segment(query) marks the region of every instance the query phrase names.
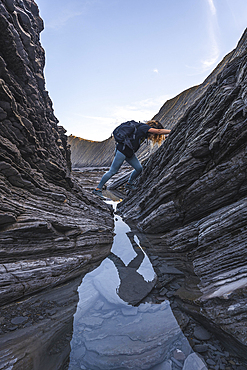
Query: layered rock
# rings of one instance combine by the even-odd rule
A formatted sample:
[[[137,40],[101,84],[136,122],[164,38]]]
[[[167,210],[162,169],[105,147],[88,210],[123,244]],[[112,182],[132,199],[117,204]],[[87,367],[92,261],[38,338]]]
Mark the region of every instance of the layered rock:
[[[103,166],[110,167],[111,163],[114,156],[115,145],[115,141],[113,137],[108,139],[101,142],[88,140],[84,139],[74,136],[70,135],[68,138],[68,142],[71,148],[71,160],[73,168],[92,167],[105,167]]]
[[[246,177],[247,161],[246,143],[247,139],[246,113],[247,109],[247,31],[245,31],[236,49],[226,57],[214,82],[209,85],[198,99],[185,110],[181,118],[174,122],[174,128],[165,143],[147,160],[136,191],[121,204],[120,209],[125,218],[131,223],[135,223],[140,230],[146,233],[149,241],[150,252],[163,256],[175,254],[193,264],[194,272],[200,280],[199,287],[202,295],[197,302],[190,302],[189,308],[205,323],[215,326],[219,333],[226,338],[234,338],[234,346],[245,358],[247,341],[246,330],[246,303],[247,299],[246,288],[246,269],[247,261],[245,249],[247,240],[247,181]],[[181,297],[188,302],[190,295]]]
[[[48,286],[60,283],[89,270],[92,263],[97,263],[108,254],[111,246],[113,222],[110,210],[103,202],[97,200],[81,188],[71,174],[70,152],[64,128],[58,125],[58,121],[54,115],[51,101],[45,87],[43,72],[45,60],[44,51],[39,40],[39,35],[43,28],[37,5],[33,0],[0,0],[0,175],[0,300],[2,304]]]
[[[5,369],[9,368],[17,370],[21,369],[30,370],[36,369],[43,370],[65,369],[71,349],[70,344],[73,332],[73,319],[78,301],[78,295],[77,290],[81,280],[82,279],[78,278],[66,284],[50,290],[41,292],[18,302],[10,304],[0,308],[1,319],[0,326],[1,333],[0,340],[0,368]]]

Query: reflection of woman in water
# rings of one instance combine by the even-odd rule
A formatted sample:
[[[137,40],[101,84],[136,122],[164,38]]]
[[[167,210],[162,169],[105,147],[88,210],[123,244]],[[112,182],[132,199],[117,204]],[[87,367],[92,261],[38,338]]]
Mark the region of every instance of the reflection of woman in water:
[[[137,244],[134,240],[133,232],[128,232],[130,233],[126,233],[130,240],[134,250],[138,255],[126,266],[123,262],[119,257],[112,253],[108,257],[115,265],[118,271],[119,276],[120,280],[120,285],[117,291],[117,293],[121,299],[133,305],[139,303],[152,289],[154,285],[154,281],[150,282],[145,281],[142,275],[137,272],[142,263],[144,259],[145,255],[142,250]]]

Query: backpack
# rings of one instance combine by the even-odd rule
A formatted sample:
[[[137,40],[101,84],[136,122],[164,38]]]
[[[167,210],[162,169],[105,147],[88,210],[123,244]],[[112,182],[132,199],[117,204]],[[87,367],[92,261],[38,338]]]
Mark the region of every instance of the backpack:
[[[128,121],[121,124],[117,127],[114,129],[113,134],[114,138],[117,143],[121,143],[124,144],[123,149],[127,146],[133,150],[134,150],[132,143],[132,141],[133,139],[134,141],[137,129],[137,128],[140,124],[140,121],[139,123],[133,120],[132,121]]]

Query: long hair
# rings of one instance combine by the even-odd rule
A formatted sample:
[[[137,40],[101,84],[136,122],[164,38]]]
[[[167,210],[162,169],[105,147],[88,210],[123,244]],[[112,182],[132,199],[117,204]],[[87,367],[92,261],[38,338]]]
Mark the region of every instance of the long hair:
[[[156,143],[159,147],[162,144],[165,139],[165,136],[163,135],[152,134],[148,134],[148,138],[151,142],[151,143],[153,147]],[[162,129],[164,128],[162,124],[159,121],[155,120],[151,120],[145,123],[148,125],[152,128],[158,129]]]

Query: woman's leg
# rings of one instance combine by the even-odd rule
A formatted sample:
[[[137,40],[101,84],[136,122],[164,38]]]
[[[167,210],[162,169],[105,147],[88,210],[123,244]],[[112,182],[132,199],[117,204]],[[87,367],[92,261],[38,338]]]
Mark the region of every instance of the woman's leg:
[[[142,171],[142,166],[135,154],[130,158],[126,158],[126,160],[134,169],[134,171],[132,172],[130,177],[128,181],[129,184],[132,184],[135,179],[139,176]]]
[[[117,150],[113,161],[111,166],[108,172],[104,174],[97,188],[98,189],[102,189],[104,184],[114,175],[117,173],[122,164],[126,158],[124,154]]]

